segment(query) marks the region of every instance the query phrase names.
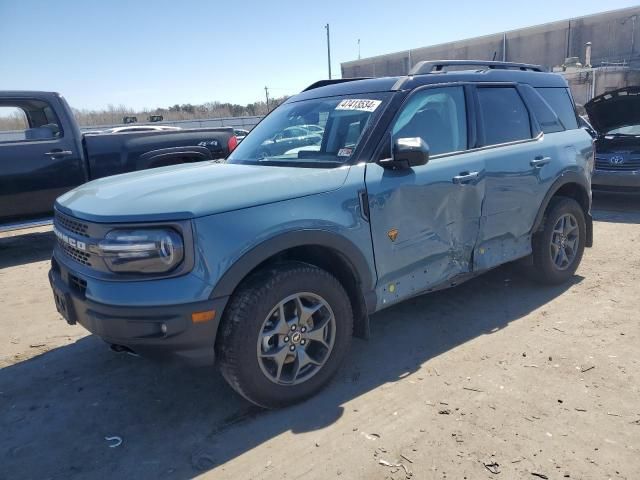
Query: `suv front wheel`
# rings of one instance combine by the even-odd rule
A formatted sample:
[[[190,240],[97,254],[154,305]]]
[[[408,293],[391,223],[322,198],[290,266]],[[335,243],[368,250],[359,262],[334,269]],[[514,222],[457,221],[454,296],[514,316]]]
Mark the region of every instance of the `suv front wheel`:
[[[554,198],[546,211],[542,231],[535,234],[533,241],[533,260],[535,277],[541,282],[551,284],[559,284],[565,282],[575,274],[583,255],[586,237],[586,225],[584,213],[581,207],[574,199],[563,197]]]
[[[339,281],[326,271],[304,263],[290,262],[265,269],[252,275],[233,296],[225,312],[216,344],[221,372],[230,385],[249,401],[266,408],[276,408],[300,401],[312,395],[325,385],[336,372],[350,345],[353,327],[353,316],[349,298]]]

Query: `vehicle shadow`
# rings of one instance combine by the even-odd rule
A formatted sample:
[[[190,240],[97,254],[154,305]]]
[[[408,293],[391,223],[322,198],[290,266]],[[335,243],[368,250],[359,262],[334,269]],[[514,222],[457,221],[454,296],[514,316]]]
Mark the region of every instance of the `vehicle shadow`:
[[[46,260],[50,258],[55,242],[55,236],[52,230],[27,233],[20,233],[8,236],[0,237],[0,269],[31,263]]]
[[[277,411],[264,411],[252,406],[230,389],[215,370],[190,368],[173,364],[158,364],[139,358],[111,353],[101,341],[92,336],[0,370],[0,458],[3,478],[190,478],[219,466],[287,431],[295,433],[317,430],[332,424],[343,416],[346,403],[389,382],[394,382],[413,374],[427,361],[476,337],[496,332],[557,297],[583,279],[579,275],[566,285],[553,287],[536,286],[508,265],[454,288],[415,298],[376,314],[372,320],[371,337],[369,341],[355,340],[352,349],[337,378],[323,391],[303,404]],[[122,445],[111,449],[104,437],[121,436]],[[392,349],[388,345],[403,345]]]
[[[640,195],[617,195],[612,193],[594,192],[593,198],[592,209],[593,216],[595,221],[611,223],[623,223],[636,224],[640,223]]]

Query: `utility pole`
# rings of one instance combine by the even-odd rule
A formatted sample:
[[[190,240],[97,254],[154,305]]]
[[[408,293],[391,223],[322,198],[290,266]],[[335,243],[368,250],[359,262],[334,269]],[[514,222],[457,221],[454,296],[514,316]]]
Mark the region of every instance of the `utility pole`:
[[[330,42],[330,27],[328,23],[325,26],[327,33],[327,48],[328,68],[328,78],[330,79],[332,78],[331,69],[331,63]]]
[[[357,41],[358,45],[358,60],[362,59],[361,58],[360,43],[361,43],[359,38]]]
[[[266,102],[267,112],[269,112],[269,101],[268,88],[266,85],[264,88],[265,92]]]

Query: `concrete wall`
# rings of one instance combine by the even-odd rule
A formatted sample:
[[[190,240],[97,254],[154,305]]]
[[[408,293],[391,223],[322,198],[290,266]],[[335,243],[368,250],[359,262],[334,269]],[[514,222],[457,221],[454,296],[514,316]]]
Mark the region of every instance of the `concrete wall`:
[[[582,105],[595,96],[623,87],[633,85],[640,85],[640,70],[633,70],[628,68],[618,67],[601,67],[603,68],[586,69],[563,73],[569,84],[576,103]]]
[[[380,77],[406,74],[415,63],[422,60],[455,59],[472,59],[489,60],[493,59],[519,62],[539,64],[550,68],[562,64],[567,57],[578,57],[584,63],[585,42],[592,42],[592,65],[599,66],[605,63],[622,62],[635,67],[640,67],[640,6],[628,8],[582,17],[464,40],[383,55],[342,63],[341,68],[343,78],[366,76]]]

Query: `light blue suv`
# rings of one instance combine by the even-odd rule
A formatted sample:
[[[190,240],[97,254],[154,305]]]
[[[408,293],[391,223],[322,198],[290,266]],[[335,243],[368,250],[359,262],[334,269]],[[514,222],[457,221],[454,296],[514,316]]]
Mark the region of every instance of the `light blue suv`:
[[[420,62],[407,77],[321,81],[292,98],[267,116],[222,164],[205,162],[122,175],[90,182],[59,198],[55,207],[56,245],[49,274],[57,308],[70,324],[78,323],[119,349],[150,355],[173,354],[198,363],[217,363],[231,386],[251,402],[271,408],[299,401],[319,390],[334,374],[347,353],[352,335],[367,337],[370,314],[416,295],[451,286],[507,262],[526,257],[540,281],[559,284],[573,275],[592,236],[590,177],[594,160],[592,137],[578,125],[571,96],[563,78],[530,65],[493,62]],[[264,155],[264,143],[294,125],[315,125],[322,142]]]

